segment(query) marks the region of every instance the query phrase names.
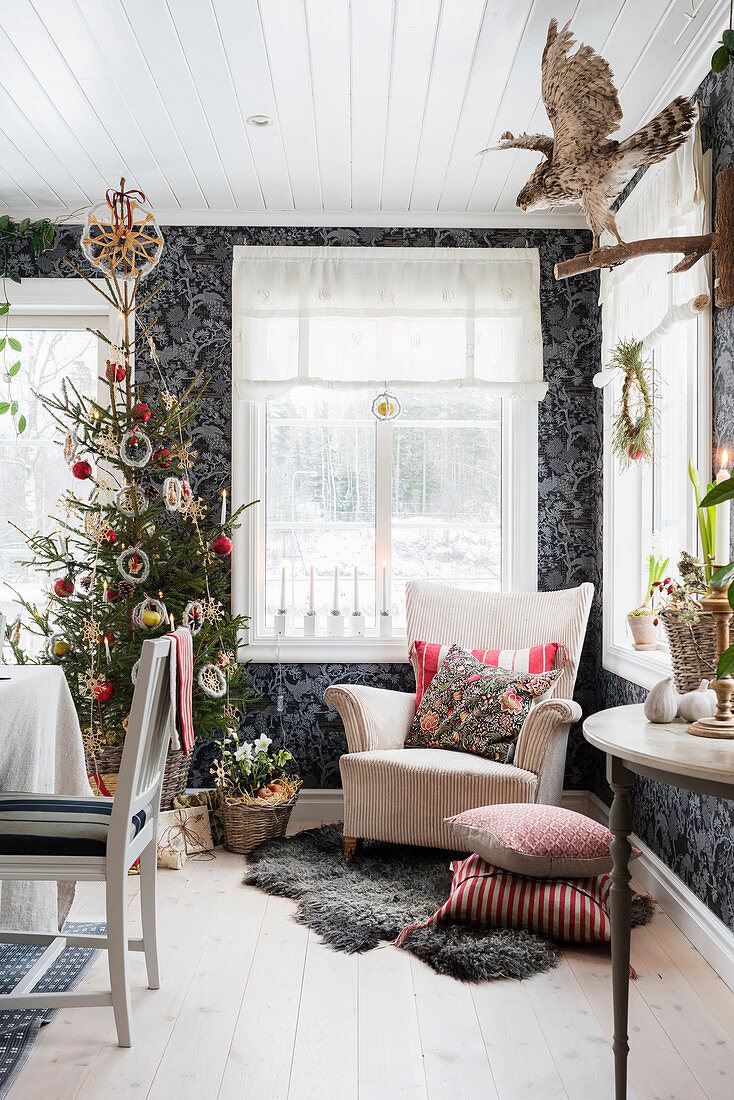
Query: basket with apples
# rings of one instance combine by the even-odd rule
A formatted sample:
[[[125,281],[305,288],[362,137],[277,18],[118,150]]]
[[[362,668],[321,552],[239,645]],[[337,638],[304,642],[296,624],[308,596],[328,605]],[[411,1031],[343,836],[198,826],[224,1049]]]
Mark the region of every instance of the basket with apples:
[[[263,734],[253,742],[246,742],[233,732],[219,744],[220,755],[212,769],[219,795],[225,846],[228,850],[245,855],[265,840],[285,835],[290,815],[297,800],[301,784],[300,778],[286,774],[285,766],[293,757],[285,748],[269,753],[272,740]]]

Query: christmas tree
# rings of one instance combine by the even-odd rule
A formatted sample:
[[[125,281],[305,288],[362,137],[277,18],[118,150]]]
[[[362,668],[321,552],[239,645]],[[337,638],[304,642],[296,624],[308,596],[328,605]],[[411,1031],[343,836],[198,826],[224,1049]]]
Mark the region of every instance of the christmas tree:
[[[186,432],[200,406],[207,382],[199,374],[183,394],[172,394],[161,375],[153,336],[155,321],[135,333],[134,317],[164,284],[147,291],[142,283],[156,265],[163,247],[163,237],[141,194],[125,192],[123,179],[119,192],[111,192],[102,213],[91,212],[82,237],[82,249],[102,279],[92,280],[70,261],[66,261],[116,309],[121,324],[116,339],[95,329],[95,335],[106,344],[104,378],[107,401],[98,401],[81,393],[69,382],[58,397],[38,396],[59,427],[62,455],[68,466],[71,486],[61,499],[56,535],[23,533],[31,553],[30,567],[49,576],[48,602],[42,609],[18,597],[29,617],[28,629],[43,638],[43,660],[61,663],[78,710],[87,756],[123,742],[142,641],[183,625],[192,631],[194,660],[193,726],[197,739],[218,740],[238,726],[240,714],[251,694],[246,665],[237,661],[238,641],[247,618],[230,614],[227,607],[232,529],[238,526],[245,505],[226,517],[226,494],[213,505],[198,497],[191,487],[197,455]],[[134,357],[142,348],[148,352],[161,385],[155,401],[147,405],[142,386],[134,381]],[[17,660],[26,659],[15,632],[10,639]]]

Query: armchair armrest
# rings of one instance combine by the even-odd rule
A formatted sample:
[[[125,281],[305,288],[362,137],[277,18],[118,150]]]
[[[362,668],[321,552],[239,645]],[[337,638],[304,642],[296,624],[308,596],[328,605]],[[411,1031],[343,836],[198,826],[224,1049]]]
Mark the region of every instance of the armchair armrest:
[[[343,720],[349,751],[353,753],[378,749],[401,749],[415,714],[416,694],[375,688],[362,685],[342,684],[328,687],[324,695],[325,701],[336,709]]]
[[[582,713],[581,708],[575,701],[552,698],[541,702],[530,711],[519,736],[514,761],[515,766],[535,773],[540,778],[537,802],[559,805],[563,787],[563,778],[568,732],[571,724],[580,720]]]

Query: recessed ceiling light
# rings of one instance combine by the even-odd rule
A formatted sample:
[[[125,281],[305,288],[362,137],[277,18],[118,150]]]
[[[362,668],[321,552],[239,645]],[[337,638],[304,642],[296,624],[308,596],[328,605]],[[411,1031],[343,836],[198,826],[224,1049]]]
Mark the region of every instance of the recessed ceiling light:
[[[267,127],[273,124],[273,119],[265,115],[257,114],[248,117],[246,120],[247,124],[257,128],[262,128]]]

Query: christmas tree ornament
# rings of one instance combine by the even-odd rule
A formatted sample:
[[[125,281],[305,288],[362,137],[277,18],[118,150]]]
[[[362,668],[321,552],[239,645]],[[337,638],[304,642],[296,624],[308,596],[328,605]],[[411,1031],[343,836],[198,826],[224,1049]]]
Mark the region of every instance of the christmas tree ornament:
[[[159,447],[153,452],[152,459],[154,464],[160,469],[166,469],[170,467],[172,459],[170,450],[164,447]]]
[[[148,405],[144,403],[139,403],[132,407],[131,414],[130,414],[133,419],[142,423],[146,423],[150,419],[151,411]]]
[[[160,392],[160,397],[166,410],[169,411],[175,406],[177,399],[175,395],[169,390],[165,389]]]
[[[91,648],[97,644],[101,637],[101,631],[98,622],[93,618],[85,621],[81,633],[82,638],[86,646]]]
[[[71,646],[69,642],[63,634],[59,633],[53,633],[47,639],[44,648],[45,654],[50,661],[61,661],[69,653]]]
[[[227,688],[227,683],[222,671],[213,664],[205,664],[199,671],[197,677],[198,684],[204,693],[213,698],[221,698],[226,694]]]
[[[105,373],[108,381],[113,382],[121,382],[125,379],[126,375],[125,367],[120,364],[109,361],[108,362]]]
[[[79,441],[75,431],[70,431],[66,437],[63,446],[64,459],[70,467],[75,459],[80,447]]]
[[[372,413],[375,418],[380,421],[388,421],[394,419],[400,415],[401,411],[401,405],[398,399],[386,389],[374,398],[371,408]]]
[[[233,544],[231,539],[226,534],[222,533],[213,540],[212,544],[212,548],[218,556],[226,556],[231,553]]]
[[[123,433],[120,443],[119,452],[121,461],[126,465],[137,468],[145,467],[150,459],[153,451],[152,445],[149,438],[141,428]]]
[[[112,683],[108,681],[101,681],[93,690],[94,697],[100,703],[109,701],[114,696],[114,687]]]
[[[147,554],[138,547],[131,547],[124,549],[116,559],[117,568],[124,580],[136,585],[143,583],[148,578],[150,571],[150,562]]]
[[[186,440],[177,444],[174,450],[174,454],[176,459],[183,470],[189,470],[193,465],[194,459],[198,456],[198,452],[192,448],[192,444],[190,440]]]
[[[140,629],[155,629],[161,622],[165,625],[169,625],[169,616],[166,607],[162,600],[146,596],[134,609],[132,613],[132,622]]]
[[[117,592],[121,600],[129,600],[135,593],[135,588],[134,584],[126,580],[124,580],[117,583]]]
[[[215,624],[224,615],[224,611],[221,602],[210,596],[203,601],[202,600],[203,615],[206,621]]]
[[[74,582],[70,579],[60,578],[54,582],[53,591],[56,596],[61,599],[65,599],[74,594]]]
[[[202,627],[205,620],[205,616],[203,604],[197,600],[187,602],[183,612],[182,625],[190,630],[193,636],[198,634]]]
[[[117,535],[114,529],[110,528],[105,533],[104,537],[108,543],[112,544],[116,543]]]
[[[91,573],[86,572],[77,576],[74,587],[74,594],[78,597],[83,598],[87,598],[90,594],[93,584],[93,578]]]
[[[172,476],[168,476],[164,481],[162,494],[165,507],[167,512],[172,513],[180,510],[184,493],[184,488],[181,480]]]
[[[136,512],[133,502],[136,504],[138,516],[148,510],[149,504],[148,499],[144,490],[137,484],[123,486],[114,496],[114,504],[121,513],[129,518],[135,517]]]
[[[181,514],[187,519],[196,523],[202,522],[205,518],[208,509],[205,503],[199,498],[190,498],[185,500],[181,507]]]
[[[111,458],[116,458],[119,452],[119,448],[117,436],[112,426],[108,424],[95,438],[95,445],[100,454],[104,457]]]
[[[144,194],[138,190],[125,191],[123,178],[119,191],[108,190],[105,203],[97,204],[89,213],[81,236],[81,247],[84,254],[93,266],[107,275],[133,279],[147,275],[159,261],[163,248],[164,240],[153,213],[147,206]]]
[[[95,673],[94,668],[89,668],[83,675],[79,677],[79,687],[82,694],[89,697],[93,696],[98,688],[105,682],[105,678],[99,674]]]
[[[80,480],[86,480],[90,478],[92,474],[92,468],[90,463],[86,460],[77,460],[71,465],[71,470],[74,477]]]
[[[106,602],[113,603],[117,602],[119,598],[119,592],[115,589],[110,588],[106,586],[104,594],[104,598]]]

